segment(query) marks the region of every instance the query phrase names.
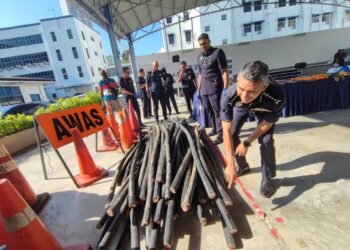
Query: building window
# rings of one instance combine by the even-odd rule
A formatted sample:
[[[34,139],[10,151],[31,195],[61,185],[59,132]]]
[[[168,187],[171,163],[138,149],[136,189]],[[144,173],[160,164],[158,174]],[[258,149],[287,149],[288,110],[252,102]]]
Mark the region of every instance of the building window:
[[[349,21],[350,21],[350,10],[346,10],[345,15],[346,20]],[[1,45],[0,44],[0,46],[1,46]]]
[[[285,18],[279,18],[278,21],[278,29],[277,27],[278,31],[285,27]]]
[[[57,49],[56,52],[57,57],[58,61],[62,61],[62,56],[60,50]]]
[[[204,27],[204,31],[207,32],[211,31],[210,30],[210,25],[209,27],[208,25]]]
[[[227,39],[223,39],[222,42],[223,45],[226,45],[227,43]]]
[[[67,29],[67,34],[69,39],[73,39],[73,35],[71,29]]]
[[[296,17],[292,17],[288,18],[288,26],[292,28],[293,29],[297,28],[296,27]]]
[[[319,16],[321,15],[312,15],[312,23],[318,23],[319,21]]]
[[[289,5],[292,6],[297,4],[297,1],[295,0],[289,0]]]
[[[168,24],[172,23],[172,17],[171,16],[166,18],[166,23]]]
[[[82,67],[81,66],[77,66],[77,70],[78,70],[79,77],[83,77]]]
[[[82,37],[84,41],[86,40],[85,37],[84,33],[85,32],[81,31]]]
[[[86,53],[89,60],[90,58],[90,56],[88,48],[86,48]]]
[[[103,61],[105,64],[106,62],[104,55],[102,55]]]
[[[320,3],[320,0],[310,0],[310,2],[316,3]]]
[[[254,11],[258,11],[262,10],[262,1],[255,1],[254,4]]]
[[[94,55],[97,56],[98,56],[98,54],[95,50],[94,52]]]
[[[183,14],[183,16],[184,20],[188,20],[189,18],[189,12],[188,11],[184,11]]]
[[[185,33],[185,38],[186,42],[191,42],[192,38],[191,40],[191,30],[186,30]]]
[[[4,105],[8,105],[18,103],[24,103],[24,100],[21,92],[19,87],[12,87],[6,86],[4,87],[0,87],[0,103]]]
[[[175,42],[175,35],[173,34],[168,34],[169,44],[173,45]]]
[[[329,24],[331,20],[331,13],[326,13],[322,15],[322,22],[325,22]]]
[[[92,75],[93,77],[95,75],[94,72],[93,68],[94,67],[90,66]]]
[[[251,31],[251,24],[244,24],[244,34],[250,33]]]
[[[30,97],[33,102],[41,101],[40,94],[30,94]]]
[[[222,22],[223,21],[227,20],[227,15],[226,14],[222,14],[221,17]]]
[[[285,7],[286,5],[286,0],[279,0],[278,3],[278,7]]]
[[[36,53],[23,55],[10,57],[0,58],[0,69],[9,69],[7,70],[13,69],[17,67],[26,66],[30,67],[37,66],[42,63],[44,64],[48,64],[49,60],[48,56],[46,52],[39,52],[41,53]]]
[[[44,43],[40,34],[36,34],[34,35],[26,36],[0,40],[0,49],[5,49],[17,47],[33,45],[34,44],[39,44]]]
[[[91,41],[95,42],[93,41],[95,41],[94,37],[90,36]]]
[[[54,42],[58,41],[57,40],[55,33],[56,32],[50,32],[53,43]]]
[[[243,9],[244,13],[249,12],[251,12],[251,4],[252,3],[243,1]]]
[[[100,41],[99,44],[101,49],[102,49],[102,45]]]
[[[255,22],[254,25],[254,31],[260,33],[261,33],[262,29],[262,21],[258,21],[260,22]]]
[[[78,58],[78,55],[76,47],[72,47],[72,50],[74,58]]]
[[[41,78],[51,80],[55,80],[54,74],[53,71],[44,71],[42,72],[31,73],[29,74],[17,75],[18,77],[35,78]]]
[[[68,79],[68,75],[66,69],[64,68],[61,69],[63,77],[65,80]]]

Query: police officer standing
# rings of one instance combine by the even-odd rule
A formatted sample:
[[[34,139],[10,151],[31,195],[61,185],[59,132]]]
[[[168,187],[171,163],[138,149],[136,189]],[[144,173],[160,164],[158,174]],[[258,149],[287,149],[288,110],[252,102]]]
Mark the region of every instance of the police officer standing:
[[[149,116],[151,113],[149,109],[148,111],[150,99],[149,93],[148,86],[145,79],[145,74],[144,69],[139,69],[138,80],[137,82],[139,86],[140,90],[140,96],[142,100],[143,104],[143,114],[145,119],[147,118],[151,118]]]
[[[168,109],[169,113],[170,116],[171,114],[171,109],[170,100],[176,112],[176,114],[180,114],[176,103],[173,85],[174,83],[174,79],[172,75],[166,72],[166,70],[163,66],[162,70],[164,83],[164,86],[166,94],[166,105]]]
[[[145,126],[142,123],[141,119],[141,115],[139,105],[137,101],[137,96],[133,82],[133,81],[130,76],[130,71],[128,67],[123,67],[122,70],[123,70],[123,74],[121,78],[120,79],[120,86],[123,93],[124,94],[127,105],[129,104],[129,100],[131,100],[133,107],[137,115],[138,120],[141,126]]]
[[[284,92],[277,86],[268,82],[268,66],[264,63],[260,61],[254,61],[246,64],[241,71],[238,76],[237,82],[223,91],[221,99],[221,114],[224,144],[226,152],[227,165],[225,172],[229,181],[229,188],[231,188],[236,177],[250,171],[250,169],[245,157],[251,144],[257,139],[260,145],[260,149],[262,169],[262,179],[260,193],[265,197],[271,197],[275,191],[273,186],[271,180],[276,174],[276,166],[275,151],[273,135],[275,125],[285,104],[285,99]],[[257,128],[249,135],[247,139],[241,142],[239,136],[241,128],[248,118],[249,114],[254,114],[258,122]],[[236,167],[235,158],[238,166]]]
[[[199,71],[198,88],[201,93],[204,108],[207,110],[209,117],[211,122],[212,128],[208,135],[211,136],[217,134],[217,137],[214,141],[215,144],[219,144],[223,142],[222,135],[222,128],[220,118],[220,101],[222,90],[227,87],[229,83],[226,57],[224,51],[221,49],[211,47],[209,37],[207,33],[202,33],[198,39],[199,44],[202,50],[198,58]]]
[[[147,83],[151,85],[151,96],[152,96],[154,112],[155,118],[157,122],[159,121],[158,110],[159,102],[161,105],[162,111],[164,119],[167,120],[165,92],[162,79],[162,73],[159,69],[159,64],[157,61],[153,61],[155,62],[152,62],[152,71],[150,75],[148,75],[147,79]]]
[[[192,106],[194,93],[196,92],[196,78],[195,74],[191,68],[187,68],[187,64],[185,60],[180,63],[180,70],[179,75],[177,81],[178,83],[181,82],[184,95],[187,107],[187,109],[190,115],[190,118],[192,118],[193,114]]]

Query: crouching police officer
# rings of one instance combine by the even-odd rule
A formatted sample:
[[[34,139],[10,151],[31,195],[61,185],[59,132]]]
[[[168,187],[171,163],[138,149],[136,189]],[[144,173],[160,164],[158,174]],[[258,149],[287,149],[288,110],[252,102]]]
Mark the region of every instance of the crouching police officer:
[[[162,79],[162,73],[159,69],[159,63],[155,60],[152,64],[152,70],[151,74],[147,76],[147,83],[151,85],[151,94],[153,102],[154,113],[156,121],[159,122],[158,109],[159,102],[160,102],[164,119],[167,120],[166,103],[166,97]]]
[[[261,162],[262,172],[262,179],[260,191],[261,195],[268,198],[274,194],[275,190],[272,184],[271,180],[276,174],[276,166],[275,151],[273,135],[275,125],[285,104],[285,99],[284,92],[277,86],[267,82],[268,72],[268,66],[264,63],[260,61],[254,61],[246,64],[241,71],[238,76],[237,82],[223,91],[221,99],[221,111],[220,115],[222,120],[223,136],[227,160],[227,166],[225,170],[229,183],[229,188],[231,188],[236,177],[250,171],[246,158],[247,151],[253,142],[257,139],[260,145]],[[257,128],[242,143],[239,138],[240,130],[250,114],[254,114],[258,122]],[[235,158],[238,166],[236,167]]]

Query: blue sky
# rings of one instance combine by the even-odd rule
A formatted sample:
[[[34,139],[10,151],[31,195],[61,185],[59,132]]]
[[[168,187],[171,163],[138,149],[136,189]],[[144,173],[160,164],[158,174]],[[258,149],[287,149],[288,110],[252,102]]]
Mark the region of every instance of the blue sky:
[[[56,17],[62,15],[59,3],[59,0],[1,0],[0,17],[0,28],[8,27],[39,22],[40,19]],[[156,53],[159,51],[162,46],[162,41],[161,32],[157,32],[140,40],[135,42],[134,46],[136,55],[142,55]],[[111,54],[111,47],[109,41],[108,34],[102,29],[96,26],[96,30],[101,33],[104,45],[106,55]],[[121,52],[129,47],[126,42],[122,42],[119,47]]]

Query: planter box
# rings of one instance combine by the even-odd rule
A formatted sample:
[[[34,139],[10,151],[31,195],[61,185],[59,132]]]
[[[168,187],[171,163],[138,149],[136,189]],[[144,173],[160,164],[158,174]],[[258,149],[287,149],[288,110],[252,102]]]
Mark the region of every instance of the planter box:
[[[11,135],[3,137],[0,140],[5,146],[11,155],[22,150],[27,148],[37,143],[35,131],[35,130],[34,126],[33,128],[27,129]],[[46,139],[46,138],[41,130],[41,128],[39,128],[39,134],[42,141]]]

